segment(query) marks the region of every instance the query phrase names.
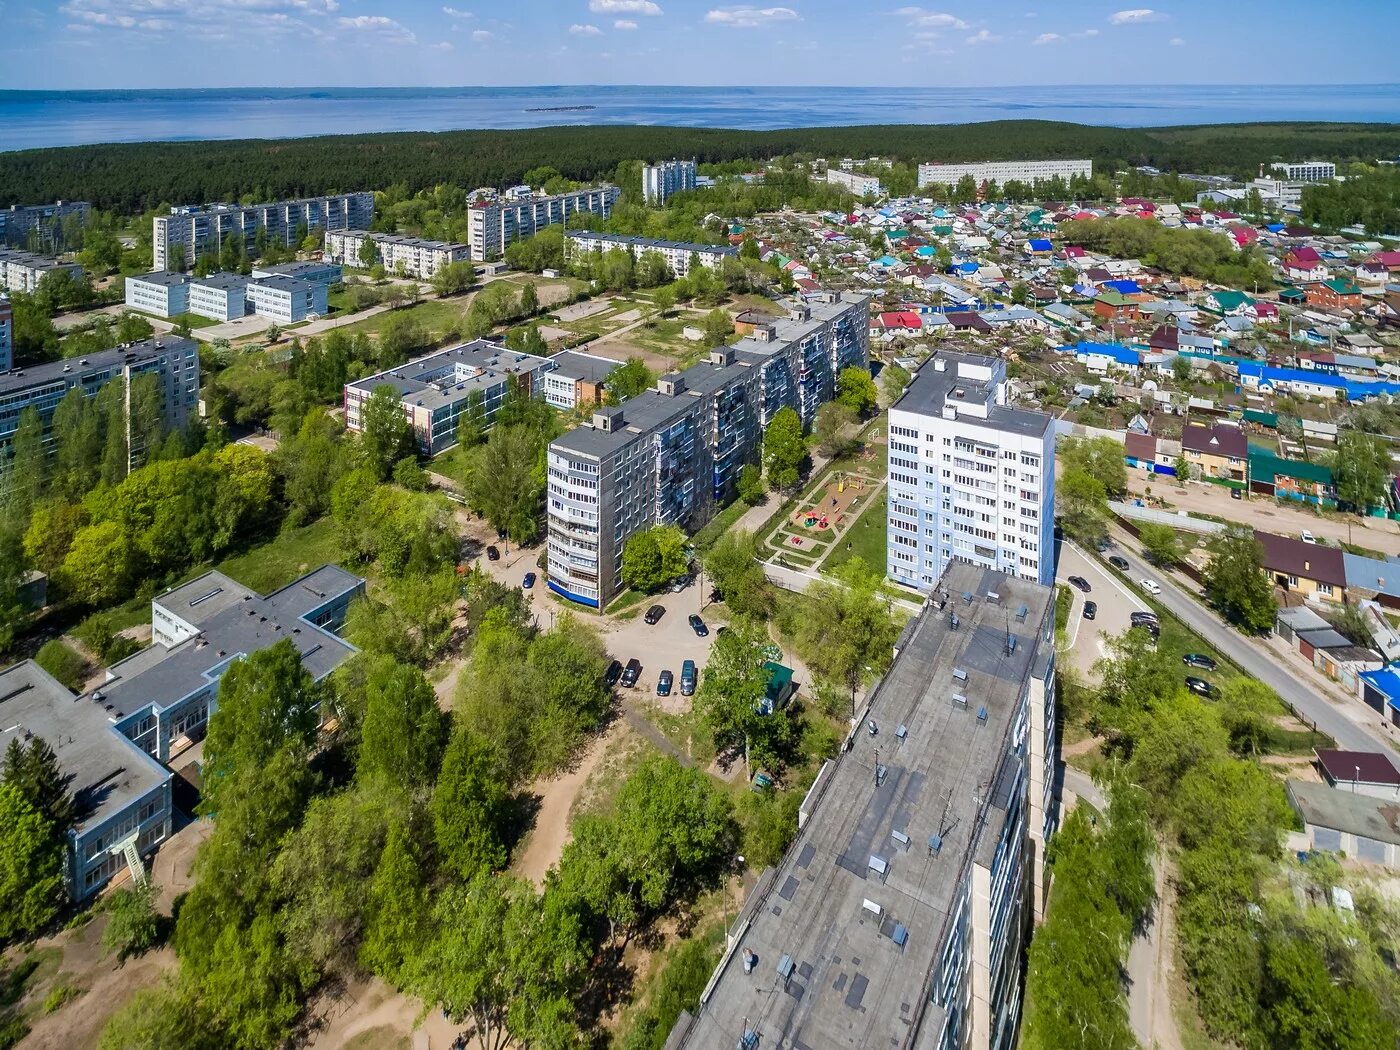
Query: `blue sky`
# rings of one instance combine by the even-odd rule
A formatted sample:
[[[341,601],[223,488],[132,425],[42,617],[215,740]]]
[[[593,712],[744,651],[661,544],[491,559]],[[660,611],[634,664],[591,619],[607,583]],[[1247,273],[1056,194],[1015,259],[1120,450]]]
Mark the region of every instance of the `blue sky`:
[[[1075,0],[887,3],[852,0],[762,0],[750,5],[711,0],[453,0],[452,4],[423,0],[0,0],[0,88],[612,84],[981,86],[1027,84],[1361,83],[1394,80],[1394,41],[1400,37],[1400,4],[1390,0],[1336,0],[1324,6],[1302,0],[1162,0],[1162,6],[1133,8]]]

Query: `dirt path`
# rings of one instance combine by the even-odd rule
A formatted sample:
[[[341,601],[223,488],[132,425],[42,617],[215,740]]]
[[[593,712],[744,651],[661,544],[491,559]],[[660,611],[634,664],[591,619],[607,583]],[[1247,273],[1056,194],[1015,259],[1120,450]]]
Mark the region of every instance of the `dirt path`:
[[[320,997],[311,1006],[309,1012],[320,1021],[321,1027],[308,1038],[305,1045],[309,1050],[339,1050],[352,1044],[362,1048],[371,1046],[394,1050],[401,1046],[410,1046],[415,1050],[446,1050],[463,1029],[444,1018],[440,1010],[431,1010],[416,1029],[415,1024],[424,1008],[419,999],[400,994],[377,977],[352,983],[338,995]],[[481,1043],[472,1039],[466,1046],[477,1050]]]
[[[1174,968],[1173,927],[1174,896],[1167,869],[1170,862],[1164,855],[1165,844],[1159,844],[1153,863],[1157,898],[1150,920],[1142,933],[1131,945],[1126,968],[1133,978],[1128,994],[1130,1022],[1134,1032],[1141,1044],[1154,1050],[1185,1050],[1171,1004],[1171,976]]]
[[[558,860],[569,839],[569,816],[576,798],[620,731],[621,720],[615,719],[601,736],[595,738],[573,769],[560,776],[533,784],[529,791],[541,798],[534,826],[525,843],[524,849],[518,852],[512,865],[513,870],[539,887],[543,886],[546,873]]]

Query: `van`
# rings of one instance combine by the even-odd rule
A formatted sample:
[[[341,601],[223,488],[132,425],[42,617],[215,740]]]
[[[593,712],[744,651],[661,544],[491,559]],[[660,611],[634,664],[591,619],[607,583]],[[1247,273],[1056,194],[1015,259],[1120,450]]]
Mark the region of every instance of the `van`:
[[[680,692],[682,696],[690,696],[694,694],[697,683],[697,674],[695,662],[688,659],[683,662],[680,674]]]

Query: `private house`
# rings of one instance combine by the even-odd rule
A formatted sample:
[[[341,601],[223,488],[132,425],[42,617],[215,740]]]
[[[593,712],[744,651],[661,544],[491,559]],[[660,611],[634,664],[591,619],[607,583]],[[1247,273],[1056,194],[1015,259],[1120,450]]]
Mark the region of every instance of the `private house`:
[[[1190,425],[1184,426],[1181,440],[1183,455],[1187,462],[1198,471],[1201,478],[1246,482],[1248,466],[1248,449],[1246,436],[1239,428],[1221,424],[1210,427]]]
[[[1108,290],[1100,293],[1093,301],[1093,311],[1096,316],[1109,320],[1123,320],[1136,321],[1142,316],[1139,301],[1129,298],[1116,290]]]
[[[1329,786],[1336,790],[1386,799],[1400,799],[1400,772],[1388,756],[1381,752],[1317,749],[1315,764]]]
[[[1400,560],[1385,560],[1344,552],[1343,557],[1346,574],[1348,595],[1354,602],[1372,601],[1387,609],[1400,609]]]
[[[1267,448],[1250,446],[1248,452],[1250,491],[1257,494],[1327,506],[1335,506],[1336,492],[1332,471],[1325,465],[1279,457]]]
[[[1345,566],[1340,549],[1255,530],[1255,536],[1263,548],[1263,567],[1277,586],[1306,600],[1322,600],[1339,603],[1345,600],[1346,580]]]
[[[1400,867],[1400,806],[1394,801],[1336,789],[1326,785],[1294,780],[1285,782],[1288,799],[1303,826],[1303,832],[1290,835],[1290,845],[1343,854],[1349,859],[1377,864],[1392,869]],[[1302,838],[1301,842],[1293,843],[1293,838]]]
[[[1400,673],[1393,665],[1379,669],[1365,672],[1360,676],[1362,681],[1362,699],[1367,705],[1390,721],[1394,725],[1400,726]]]
[[[1364,304],[1363,294],[1358,285],[1348,279],[1336,278],[1311,285],[1306,289],[1307,301],[1309,305],[1332,310],[1351,310],[1360,309]]]
[[[914,338],[923,334],[923,321],[919,313],[911,311],[880,312],[871,322],[871,337],[889,340],[897,337]]]
[[[1117,344],[1088,342],[1082,341],[1065,349],[1073,353],[1076,361],[1095,374],[1104,375],[1112,371],[1124,371],[1136,373],[1141,366],[1141,355],[1138,351]]]
[[[1330,275],[1327,267],[1315,249],[1305,246],[1292,249],[1286,254],[1282,263],[1282,273],[1288,279],[1298,283],[1314,282],[1327,280]]]
[[[1170,443],[1164,441],[1153,435],[1130,430],[1125,433],[1125,461],[1128,467],[1150,475],[1176,476],[1175,457]]]
[[[1254,301],[1249,295],[1240,291],[1215,291],[1206,295],[1203,301],[1203,305],[1206,310],[1223,316],[1243,316]]]
[[[1356,267],[1356,279],[1358,284],[1380,286],[1391,282],[1400,281],[1400,251],[1380,251],[1369,256]]]

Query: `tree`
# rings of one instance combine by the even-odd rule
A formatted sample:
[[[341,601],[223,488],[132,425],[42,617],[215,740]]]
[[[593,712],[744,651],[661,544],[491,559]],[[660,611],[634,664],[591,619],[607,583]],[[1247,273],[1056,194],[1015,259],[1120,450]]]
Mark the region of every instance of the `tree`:
[[[882,370],[880,376],[880,387],[886,403],[893,403],[910,384],[912,377],[908,370],[896,364],[888,364]]]
[[[1178,456],[1173,465],[1173,469],[1179,486],[1184,488],[1187,482],[1192,479],[1194,475],[1194,471],[1192,466],[1185,456]]]
[[[856,695],[862,683],[883,672],[892,662],[894,644],[898,636],[898,628],[891,617],[888,602],[878,594],[884,574],[866,565],[861,558],[853,558],[835,570],[833,581],[814,584],[807,593],[812,600],[811,615],[805,618],[799,630],[799,641],[809,666],[816,672],[841,684],[849,691],[854,715]]]
[[[76,806],[67,786],[68,780],[53,749],[43,737],[35,736],[27,746],[13,738],[6,752],[3,773],[4,781],[16,787],[29,805],[54,826],[55,832],[61,839],[76,819]]]
[[[1192,379],[1193,367],[1190,359],[1178,354],[1171,359],[1171,370],[1174,383],[1179,387],[1185,387]]]
[[[367,236],[361,242],[357,255],[361,268],[370,269],[379,262],[379,252],[377,243],[371,238]]]
[[[47,472],[47,457],[44,446],[44,427],[39,412],[33,405],[28,405],[19,414],[18,426],[13,435],[7,463],[4,469],[4,487],[12,510],[26,521],[44,491]]]
[[[1060,440],[1057,450],[1057,458],[1066,472],[1073,470],[1088,474],[1101,484],[1108,499],[1118,499],[1125,495],[1127,488],[1127,471],[1122,443],[1109,437],[1081,438],[1066,437]]]
[[[790,407],[784,407],[775,414],[764,433],[763,450],[768,479],[773,487],[780,490],[790,489],[797,484],[800,470],[807,457],[806,448],[803,438],[801,420],[796,411]]]
[[[533,282],[525,282],[520,295],[520,300],[518,310],[521,317],[531,317],[539,311],[540,303],[537,291]]]
[[[872,412],[878,405],[878,394],[874,381],[866,367],[850,366],[841,370],[837,380],[837,401],[860,417]]]
[[[83,684],[87,676],[87,663],[80,655],[60,639],[54,638],[45,643],[34,656],[35,663],[66,687],[74,692],[81,692]]]
[[[829,458],[836,458],[850,449],[855,442],[848,435],[848,429],[856,423],[858,413],[841,400],[824,403],[818,410],[814,422],[812,435],[815,446],[820,453]]]
[[[505,866],[506,852],[502,838],[509,802],[508,786],[497,755],[482,736],[464,724],[459,724],[453,730],[432,799],[431,809],[437,850],[444,866],[463,878],[470,878],[479,871],[493,871]]]
[[[485,408],[484,395],[480,390],[473,390],[468,393],[465,408],[458,417],[457,438],[459,445],[466,449],[474,448],[486,439],[487,415]]]
[[[355,776],[361,784],[378,784],[412,792],[429,787],[436,778],[445,742],[445,727],[433,688],[417,669],[399,664],[389,658],[380,658],[369,675],[366,687],[366,705]]]
[[[1262,682],[1242,676],[1229,681],[1222,687],[1219,705],[1221,723],[1229,735],[1231,748],[1238,753],[1257,756],[1268,739],[1274,725],[1274,718],[1284,710],[1276,692]]]
[[[1175,530],[1169,526],[1150,523],[1145,523],[1139,527],[1139,538],[1150,560],[1159,567],[1169,568],[1179,563],[1183,556],[1181,545]]]
[[[686,538],[683,532],[675,525],[660,525],[631,535],[624,546],[622,564],[622,577],[625,584],[632,589],[650,593],[658,590],[684,574],[689,566],[685,551]]]
[[[1107,498],[1102,482],[1084,471],[1066,466],[1056,486],[1056,513],[1066,534],[1084,543],[1092,545],[1107,534],[1107,521],[1108,515]]]
[[[655,376],[640,356],[633,356],[610,372],[605,381],[606,400],[610,404],[620,404],[648,389],[652,386]]]
[[[139,989],[106,1023],[97,1044],[99,1050],[211,1050],[225,1044],[209,1028],[208,1020],[193,994],[176,979],[169,977],[158,985]]]
[[[753,532],[734,531],[723,534],[704,557],[704,568],[714,586],[722,595],[724,601],[734,614],[763,620],[772,612],[772,598],[764,571],[757,557],[757,543]]]
[[[411,967],[419,956],[421,948],[431,934],[432,901],[427,882],[428,868],[412,830],[405,821],[395,821],[391,826],[367,891],[365,934],[359,949],[360,963],[401,987],[411,979]]]
[[[721,308],[717,308],[706,314],[703,327],[705,346],[712,348],[722,346],[728,342],[734,335],[734,325],[733,320],[727,312]]]
[[[389,477],[393,467],[399,460],[415,452],[415,443],[412,431],[394,386],[385,384],[376,387],[361,407],[361,446],[366,464],[378,480],[383,481]]]
[[[1337,447],[1333,460],[1333,470],[1339,500],[1359,512],[1384,503],[1393,468],[1388,442],[1382,438],[1354,430],[1342,430],[1338,437]]]
[[[64,840],[54,833],[53,825],[26,799],[20,788],[7,779],[0,783],[0,942],[35,933],[49,923],[57,913],[64,897]]]
[[[538,534],[544,494],[543,442],[539,431],[527,425],[505,425],[503,407],[485,445],[480,452],[467,487],[470,503],[499,532],[505,533],[518,543],[529,543]]]
[[[761,471],[755,464],[747,464],[741,469],[736,486],[738,498],[750,506],[756,506],[762,503],[766,496],[766,486],[763,480]]]
[[[110,918],[101,936],[102,948],[121,961],[144,952],[155,945],[159,939],[161,924],[154,907],[154,884],[148,879],[139,884],[114,891],[103,905]]]
[[[760,731],[761,723],[770,718],[786,718],[782,712],[765,715],[762,711],[770,676],[766,668],[761,637],[755,629],[735,625],[716,640],[702,674],[694,705],[711,733],[718,749],[736,746],[740,747],[748,771],[751,738]]]
[[[1250,633],[1261,633],[1272,628],[1276,617],[1277,605],[1271,580],[1262,567],[1263,548],[1248,526],[1232,526],[1208,540],[1205,547],[1211,558],[1205,572],[1205,594],[1226,619]]]

